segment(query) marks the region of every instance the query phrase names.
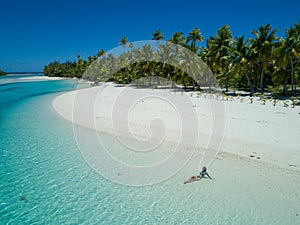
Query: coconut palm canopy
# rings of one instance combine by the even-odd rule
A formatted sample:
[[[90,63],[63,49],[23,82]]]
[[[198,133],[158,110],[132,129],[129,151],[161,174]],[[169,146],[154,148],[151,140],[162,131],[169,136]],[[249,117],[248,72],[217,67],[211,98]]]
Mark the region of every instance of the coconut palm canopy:
[[[77,61],[73,62],[69,61],[62,63],[55,61],[44,67],[44,73],[49,76],[76,77],[83,77],[95,81],[99,80],[104,81],[112,81],[123,84],[130,83],[142,77],[152,76],[165,78],[170,80],[173,84],[182,85],[185,87],[201,88],[201,82],[207,83],[198,78],[203,75],[203,71],[193,69],[190,75],[188,70],[180,68],[170,61],[175,59],[181,65],[191,68],[191,63],[195,63],[198,60],[204,62],[216,78],[219,85],[227,91],[231,89],[236,90],[244,90],[253,93],[266,91],[281,94],[288,94],[297,95],[297,87],[299,87],[300,75],[299,53],[300,51],[300,24],[297,23],[288,28],[284,37],[279,37],[276,35],[277,29],[273,29],[270,24],[263,25],[252,31],[252,35],[249,39],[245,39],[243,34],[241,37],[233,37],[230,27],[226,25],[217,30],[216,34],[206,39],[206,46],[203,46],[204,37],[199,28],[194,28],[185,36],[183,32],[177,31],[167,39],[160,29],[153,32],[151,39],[156,40],[158,44],[163,51],[154,51],[150,44],[138,46],[131,42],[123,35],[119,43],[122,49],[121,54],[116,55],[106,52],[102,49],[94,56],[90,56],[85,60],[78,56]],[[190,54],[182,55],[179,49],[184,47],[194,54],[194,59]],[[167,42],[174,43],[174,49],[166,48]],[[156,57],[162,57],[163,54],[164,61],[159,61]],[[120,68],[117,72],[114,67]]]

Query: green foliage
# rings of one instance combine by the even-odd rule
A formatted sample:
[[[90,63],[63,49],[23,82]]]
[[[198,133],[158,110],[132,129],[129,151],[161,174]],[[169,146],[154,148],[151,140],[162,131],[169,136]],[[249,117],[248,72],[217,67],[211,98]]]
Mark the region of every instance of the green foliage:
[[[189,34],[186,39],[186,43],[187,43],[191,42],[190,47],[191,47],[191,51],[195,52],[196,53],[199,49],[199,47],[196,47],[196,43],[199,42],[201,43],[203,41],[204,37],[203,37],[199,28],[195,28],[190,32],[189,33]]]
[[[158,40],[156,41],[163,40],[164,40],[164,35],[159,28],[157,31],[156,29],[156,31],[152,33],[152,40]]]
[[[104,53],[100,51],[97,55],[97,56],[92,56],[88,57],[88,60],[83,60],[79,54],[77,57],[77,61],[71,62],[73,61],[68,61],[64,63],[61,63],[57,61],[55,61],[51,63],[44,67],[44,73],[46,76],[55,77],[74,77],[81,78],[88,67],[90,65],[99,58],[97,57],[102,57],[105,53],[104,51]]]
[[[7,73],[0,69],[0,76],[4,76],[8,74]]]
[[[175,32],[168,40],[173,43],[184,47],[195,53],[195,56],[185,55],[180,52],[178,47],[171,49],[165,48],[161,40],[165,39],[164,35],[159,29],[152,33],[152,39],[160,41],[163,49],[160,54],[151,50],[151,46],[145,45],[138,49],[123,36],[119,44],[123,46],[123,53],[117,57],[112,55],[106,55],[105,51],[101,50],[94,56],[90,56],[85,60],[78,56],[77,61],[71,62],[60,63],[56,61],[51,63],[44,68],[45,75],[51,76],[74,77],[81,77],[85,74],[85,78],[95,81],[113,81],[119,83],[126,84],[140,78],[146,78],[151,76],[167,78],[174,84],[182,85],[186,88],[200,89],[199,77],[203,77],[203,70],[201,73],[201,68],[190,70],[189,68],[198,63],[201,58],[215,75],[219,85],[227,91],[230,89],[249,91],[253,94],[258,91],[262,93],[266,90],[275,94],[290,94],[296,96],[297,86],[299,87],[300,75],[299,61],[300,57],[300,24],[298,23],[286,30],[285,37],[276,37],[277,29],[272,29],[270,24],[261,26],[256,30],[252,31],[253,37],[245,40],[244,36],[234,38],[228,24],[217,30],[216,34],[208,38],[205,47],[199,45],[204,39],[199,28],[195,28],[185,36],[182,32]],[[184,70],[172,66],[172,60],[176,59],[186,70]],[[164,62],[154,62],[150,60],[156,57],[164,59]],[[130,63],[135,57],[139,59],[137,63]],[[114,71],[114,67],[123,68],[118,71]],[[250,104],[254,100],[250,98]],[[276,106],[276,101],[272,103]],[[85,73],[88,68],[88,73]]]

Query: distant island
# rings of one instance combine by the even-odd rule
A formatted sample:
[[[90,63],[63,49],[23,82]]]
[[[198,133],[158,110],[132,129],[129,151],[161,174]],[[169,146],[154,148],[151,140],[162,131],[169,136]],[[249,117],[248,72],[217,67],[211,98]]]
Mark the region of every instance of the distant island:
[[[10,75],[15,74],[19,75],[24,74],[44,74],[44,72],[6,72],[0,69],[0,76]]]
[[[0,76],[4,76],[7,75],[7,72],[4,72],[4,71],[0,69]]]
[[[44,72],[7,72],[7,74],[44,74]]]

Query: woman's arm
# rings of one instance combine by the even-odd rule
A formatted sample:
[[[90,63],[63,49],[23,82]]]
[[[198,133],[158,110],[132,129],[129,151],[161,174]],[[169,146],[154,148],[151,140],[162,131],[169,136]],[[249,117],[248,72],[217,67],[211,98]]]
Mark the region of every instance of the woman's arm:
[[[209,177],[207,178],[212,179],[210,176],[206,171],[205,174]]]

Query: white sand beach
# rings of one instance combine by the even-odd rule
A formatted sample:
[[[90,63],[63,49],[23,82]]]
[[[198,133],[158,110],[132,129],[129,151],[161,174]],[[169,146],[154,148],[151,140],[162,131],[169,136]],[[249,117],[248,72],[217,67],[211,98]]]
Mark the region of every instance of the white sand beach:
[[[251,105],[249,97],[241,98],[233,98],[226,101],[221,101],[222,97],[218,97],[219,101],[224,103],[226,111],[224,117],[226,125],[224,138],[220,151],[224,153],[229,153],[248,158],[252,160],[264,162],[294,170],[300,171],[300,145],[299,141],[300,121],[300,108],[296,106],[295,108],[288,107],[284,107],[283,102],[279,101],[274,107],[272,102],[268,100],[264,106],[257,97]],[[99,87],[95,87],[66,93],[58,97],[53,101],[53,105],[56,111],[66,119],[72,121],[76,124],[110,134],[115,134],[114,125],[112,122],[112,113],[114,105],[118,104],[117,99],[121,92],[124,96],[124,90],[132,90],[126,93],[126,97],[135,99],[135,96],[150,95],[159,93],[163,96],[171,95],[181,99],[182,95],[187,95],[192,100],[184,107],[188,110],[179,116],[189,117],[190,109],[196,109],[200,127],[199,126],[200,137],[197,143],[197,148],[205,148],[209,141],[213,118],[211,114],[210,99],[216,99],[216,96],[199,96],[195,93],[174,93],[167,90],[153,90],[135,89],[128,87],[115,87],[116,85],[110,84],[103,89]],[[161,99],[149,98],[142,98],[139,102],[135,102],[134,108],[128,116],[128,121],[132,129],[130,131],[137,139],[150,138],[151,132],[149,131],[151,122],[154,118],[161,118],[166,128],[165,137],[165,141],[176,142],[182,128],[179,124],[179,119],[176,111],[172,112],[168,103],[162,103]],[[76,110],[76,116],[72,115],[74,106],[73,105],[75,96],[77,101],[80,105],[80,109]],[[124,123],[127,121],[118,121],[118,123]],[[153,125],[154,132],[158,132]],[[123,109],[131,106],[127,105]]]
[[[38,81],[45,80],[56,80],[67,79],[62,77],[57,77],[41,76],[35,76],[31,77],[27,77],[21,78],[18,79],[25,80],[31,80],[29,81],[38,80]]]
[[[14,78],[10,78],[10,76],[7,76],[7,79],[4,79],[0,80],[0,84],[5,84],[21,82],[26,82],[43,81],[55,80],[70,79],[68,78],[57,77],[41,76],[36,76],[24,77]]]

